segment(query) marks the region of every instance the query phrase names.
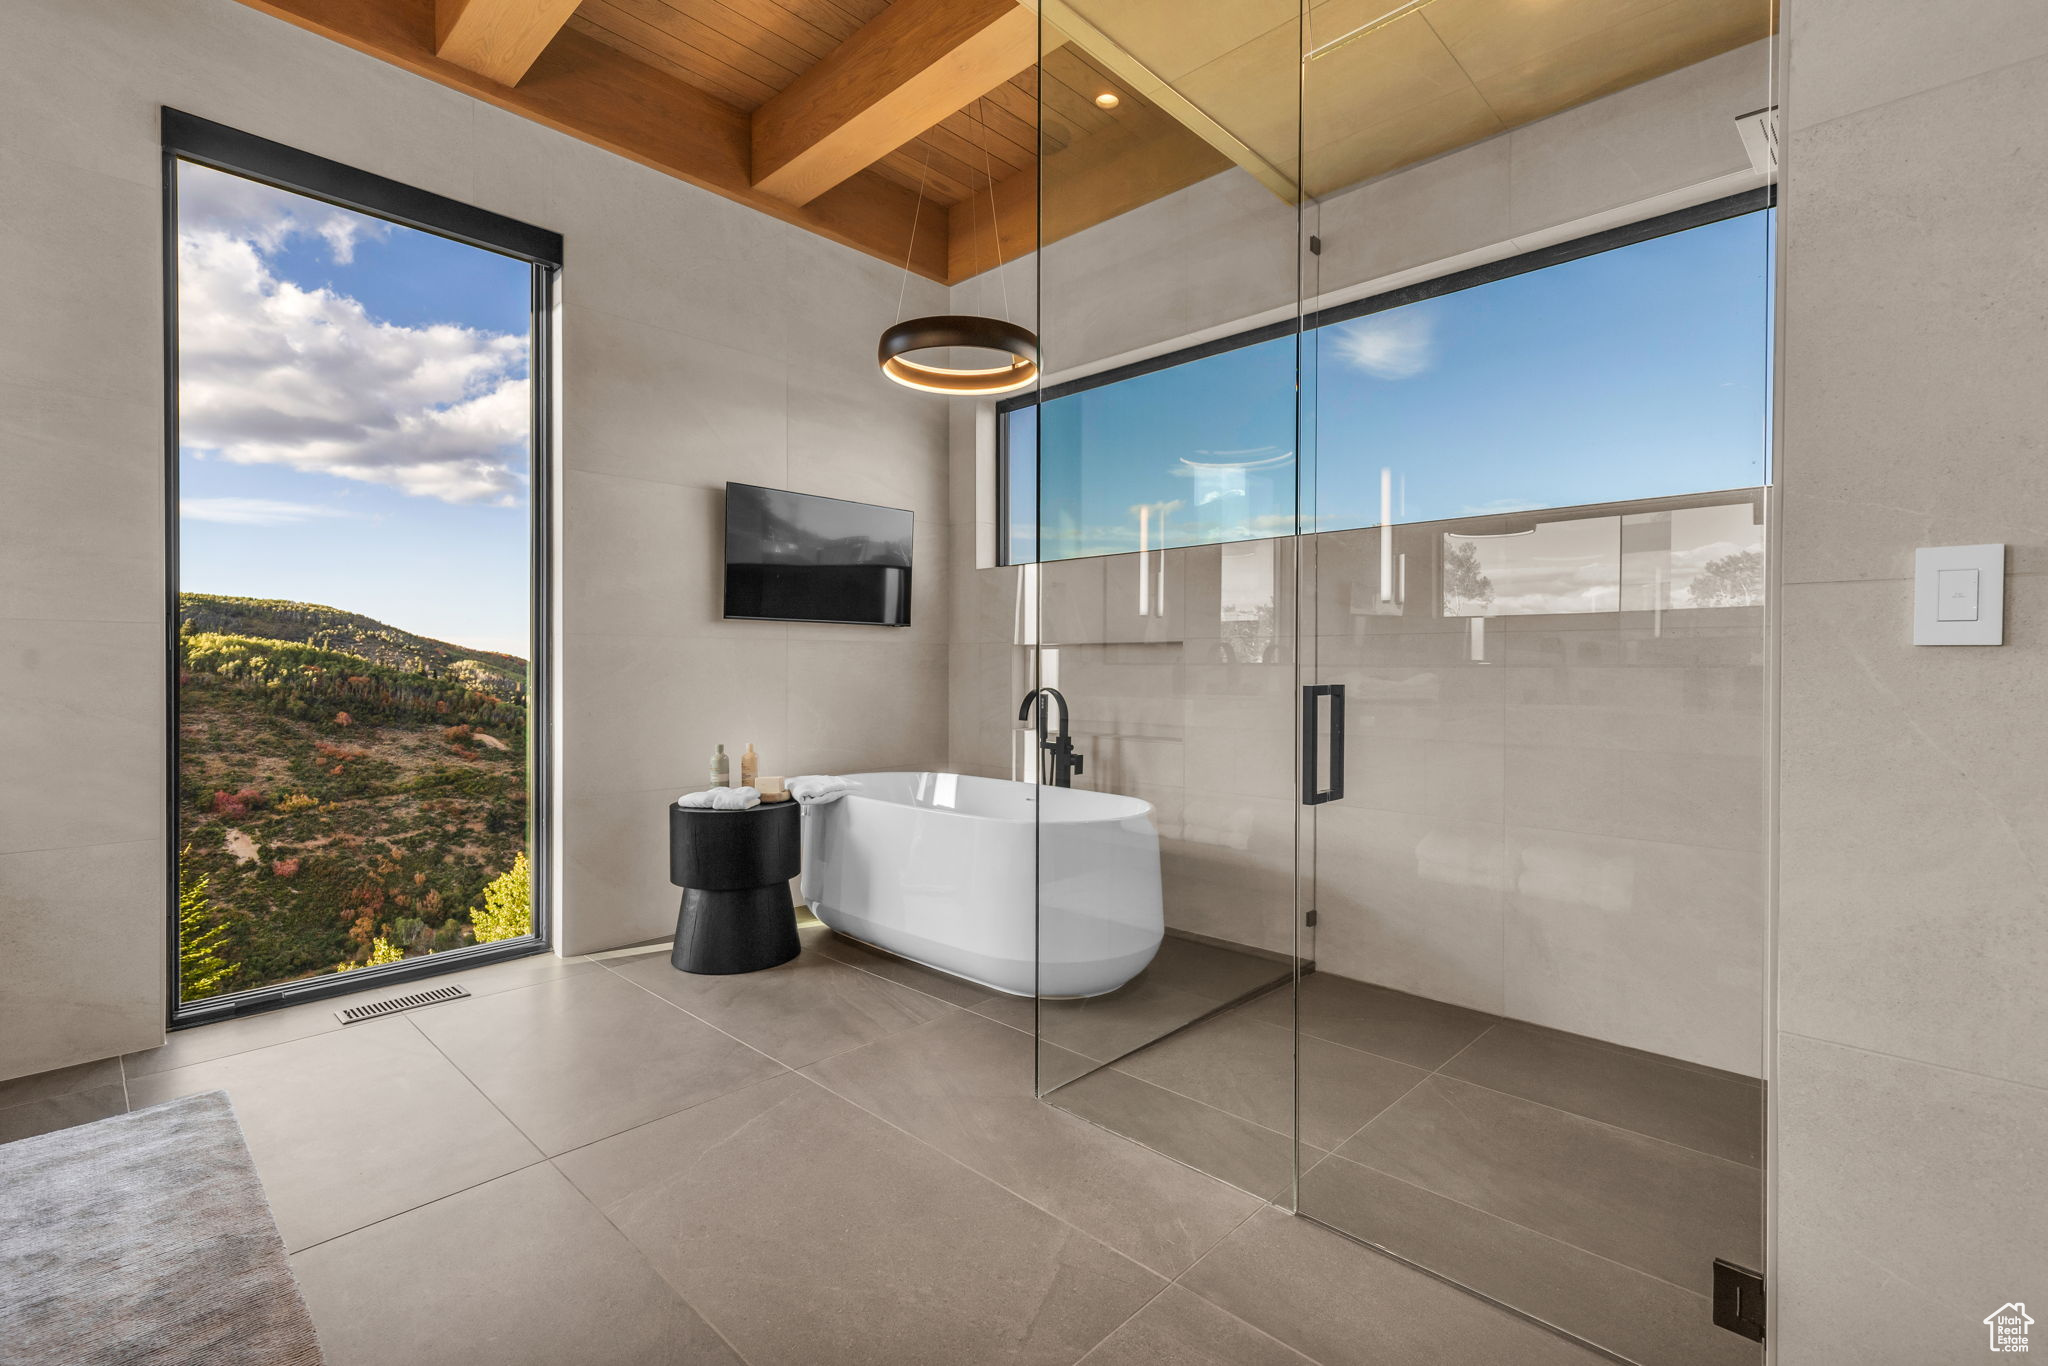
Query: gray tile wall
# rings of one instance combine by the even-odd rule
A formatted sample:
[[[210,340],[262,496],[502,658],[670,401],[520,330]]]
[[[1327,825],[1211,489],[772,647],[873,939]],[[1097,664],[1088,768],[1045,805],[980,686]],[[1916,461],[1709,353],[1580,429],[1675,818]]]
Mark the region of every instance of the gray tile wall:
[[[1983,1317],[2010,1300],[2048,1299],[2039,1151],[2048,1141],[2048,883],[2044,883],[2043,699],[2048,690],[2048,484],[2041,432],[2048,427],[2048,282],[2036,268],[2048,199],[2039,132],[2048,117],[2048,11],[2022,0],[1991,0],[1955,9],[1861,0],[1795,0],[1789,18],[1784,259],[1782,699],[1774,1324],[1781,1363],[1915,1363],[1966,1359],[1987,1349]],[[1910,646],[1910,580],[1915,546],[2004,541],[2010,545],[2006,646],[1965,649]]]
[[[563,232],[568,246],[561,305],[560,576],[562,947],[578,953],[654,937],[673,925],[662,805],[700,780],[713,744],[756,745],[767,773],[925,766],[945,759],[949,525],[944,402],[889,386],[873,372],[873,339],[896,313],[901,272],[226,0],[12,0],[0,8],[0,289],[11,323],[0,335],[0,808],[0,1078],[155,1045],[163,1021],[162,370],[158,105],[167,104]],[[725,623],[718,618],[719,488],[731,478],[911,508],[919,519],[916,625],[905,631]],[[907,306],[938,308],[945,291],[918,281]]]

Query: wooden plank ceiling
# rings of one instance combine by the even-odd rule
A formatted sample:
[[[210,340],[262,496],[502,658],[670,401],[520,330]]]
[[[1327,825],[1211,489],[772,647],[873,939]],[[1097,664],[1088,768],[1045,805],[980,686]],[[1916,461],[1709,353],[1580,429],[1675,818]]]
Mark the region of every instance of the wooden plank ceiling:
[[[1041,228],[1052,241],[1239,164],[1281,196],[1320,195],[1730,49],[1770,31],[1769,0],[1314,0],[1305,30],[1294,0],[246,0],[242,2],[936,280],[958,281],[1034,247]],[[1302,47],[1313,49],[1305,88],[1309,138],[1297,140]]]

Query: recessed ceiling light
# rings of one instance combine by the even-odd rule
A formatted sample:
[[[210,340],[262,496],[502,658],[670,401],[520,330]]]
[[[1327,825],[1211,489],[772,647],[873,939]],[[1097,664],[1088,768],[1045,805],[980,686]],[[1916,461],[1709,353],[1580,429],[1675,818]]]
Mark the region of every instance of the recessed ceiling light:
[[[1116,93],[1106,91],[1095,96],[1095,104],[1104,109],[1115,109],[1120,103],[1120,98]]]

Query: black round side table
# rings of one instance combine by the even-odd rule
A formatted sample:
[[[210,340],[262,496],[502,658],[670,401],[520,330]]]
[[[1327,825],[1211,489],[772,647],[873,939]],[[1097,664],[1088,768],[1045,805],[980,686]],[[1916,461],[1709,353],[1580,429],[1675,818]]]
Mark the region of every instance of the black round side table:
[[[794,904],[787,883],[800,872],[800,823],[798,802],[787,800],[736,812],[670,805],[671,883],[684,888],[671,960],[676,969],[691,973],[725,975],[750,972],[772,967],[796,957],[799,951]]]

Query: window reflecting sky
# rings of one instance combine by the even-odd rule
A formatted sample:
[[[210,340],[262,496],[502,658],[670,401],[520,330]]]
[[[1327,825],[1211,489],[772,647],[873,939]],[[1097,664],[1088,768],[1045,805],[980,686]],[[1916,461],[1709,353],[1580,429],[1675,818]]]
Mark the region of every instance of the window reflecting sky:
[[[1039,502],[1043,557],[1051,559],[1287,534],[1294,529],[1298,473],[1307,531],[1377,525],[1385,511],[1401,523],[1756,486],[1765,482],[1768,356],[1768,212],[1755,212],[1316,330],[1301,343],[1306,445],[1315,458],[1296,471],[1295,340],[1286,336],[1044,403]],[[1014,427],[1011,450],[1028,463],[1030,431]]]

